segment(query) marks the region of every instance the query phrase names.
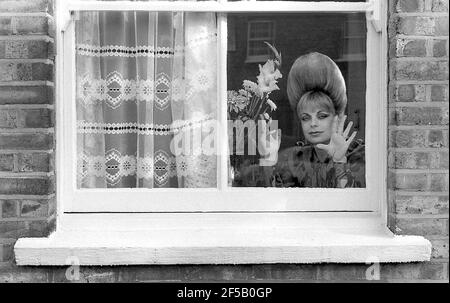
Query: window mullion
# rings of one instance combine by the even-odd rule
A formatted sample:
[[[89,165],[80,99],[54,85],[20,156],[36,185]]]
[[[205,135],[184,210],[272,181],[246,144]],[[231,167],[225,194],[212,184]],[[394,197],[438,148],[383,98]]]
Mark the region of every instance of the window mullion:
[[[228,33],[227,22],[227,17],[225,13],[217,13],[218,37],[218,41],[217,45],[218,55],[217,69],[218,99],[218,130],[216,138],[216,142],[219,149],[218,154],[218,187],[221,191],[228,187],[228,153],[229,155],[228,146],[228,133],[227,126],[228,128],[227,105],[227,51],[228,47],[227,42]]]

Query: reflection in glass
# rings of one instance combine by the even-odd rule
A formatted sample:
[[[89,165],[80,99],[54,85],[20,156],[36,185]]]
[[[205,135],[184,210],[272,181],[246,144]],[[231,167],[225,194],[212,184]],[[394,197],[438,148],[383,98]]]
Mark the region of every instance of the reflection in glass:
[[[364,14],[346,14],[316,13],[312,14],[238,14],[228,15],[229,37],[233,47],[228,49],[228,91],[230,164],[229,175],[231,185],[237,187],[316,187],[326,188],[365,187],[365,144],[366,38],[366,20]],[[274,24],[269,41],[254,41],[250,25],[262,21]],[[258,100],[264,103],[255,113],[254,104],[258,104]],[[255,57],[249,49],[261,51]],[[270,42],[273,48],[263,42]],[[276,60],[278,52],[282,54]]]

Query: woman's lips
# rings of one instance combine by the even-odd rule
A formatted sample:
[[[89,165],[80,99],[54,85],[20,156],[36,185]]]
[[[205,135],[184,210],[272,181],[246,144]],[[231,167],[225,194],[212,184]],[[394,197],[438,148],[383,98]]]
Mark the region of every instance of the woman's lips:
[[[322,134],[324,132],[310,132],[309,135],[314,136],[318,136]]]

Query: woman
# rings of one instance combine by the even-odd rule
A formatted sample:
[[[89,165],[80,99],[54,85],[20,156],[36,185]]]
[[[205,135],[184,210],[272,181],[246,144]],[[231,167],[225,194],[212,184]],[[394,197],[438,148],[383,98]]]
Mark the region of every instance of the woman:
[[[260,168],[248,167],[242,171],[242,186],[308,187],[342,188],[349,187],[365,187],[365,167],[364,144],[360,141],[353,142],[357,132],[350,133],[353,124],[351,121],[344,130],[346,117],[344,113],[347,105],[346,88],[342,74],[336,64],[328,57],[319,53],[310,53],[297,59],[290,71],[287,86],[288,98],[293,109],[298,115],[306,142],[279,152],[281,135],[280,131],[272,131],[267,138],[260,138],[260,140],[270,141],[267,148],[264,143],[258,146],[260,154],[265,156],[259,161]]]

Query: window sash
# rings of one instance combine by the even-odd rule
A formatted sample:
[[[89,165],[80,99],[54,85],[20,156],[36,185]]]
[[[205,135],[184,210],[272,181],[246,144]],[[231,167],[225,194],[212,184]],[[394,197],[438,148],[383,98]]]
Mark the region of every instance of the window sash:
[[[68,0],[67,9],[70,11],[167,11],[190,12],[243,13],[264,13],[271,12],[295,13],[304,12],[369,12],[374,12],[377,1],[372,0],[365,2],[333,2],[329,1],[315,2],[274,1],[239,1],[229,2],[225,0],[192,2],[188,1],[151,1],[147,2],[139,1],[96,1]]]
[[[64,34],[60,36],[62,44],[60,66],[63,71],[60,75],[60,99],[65,100],[60,109],[57,145],[59,147],[58,160],[59,175],[58,179],[59,201],[64,200],[62,212],[167,212],[278,211],[380,211],[385,203],[385,174],[384,168],[386,148],[386,135],[378,130],[386,129],[386,118],[379,106],[386,102],[381,89],[386,70],[383,63],[385,44],[381,42],[384,35],[379,35],[368,23],[367,50],[367,80],[366,105],[366,136],[366,179],[367,187],[363,189],[255,188],[228,188],[228,167],[227,140],[218,140],[218,189],[77,189],[75,180],[76,166],[76,159],[75,62],[75,44],[74,21],[67,26],[63,26]],[[258,2],[258,6],[251,2],[136,2],[114,1],[69,1],[63,9],[65,13],[80,11],[128,10],[164,11],[217,11],[219,67],[217,72],[218,82],[218,100],[226,100],[227,82],[227,19],[225,12],[328,12],[370,12],[374,7],[372,2],[335,3],[331,2]],[[218,113],[219,121],[227,121],[227,113],[226,102],[220,102]],[[227,138],[227,127],[219,127],[217,138]]]

